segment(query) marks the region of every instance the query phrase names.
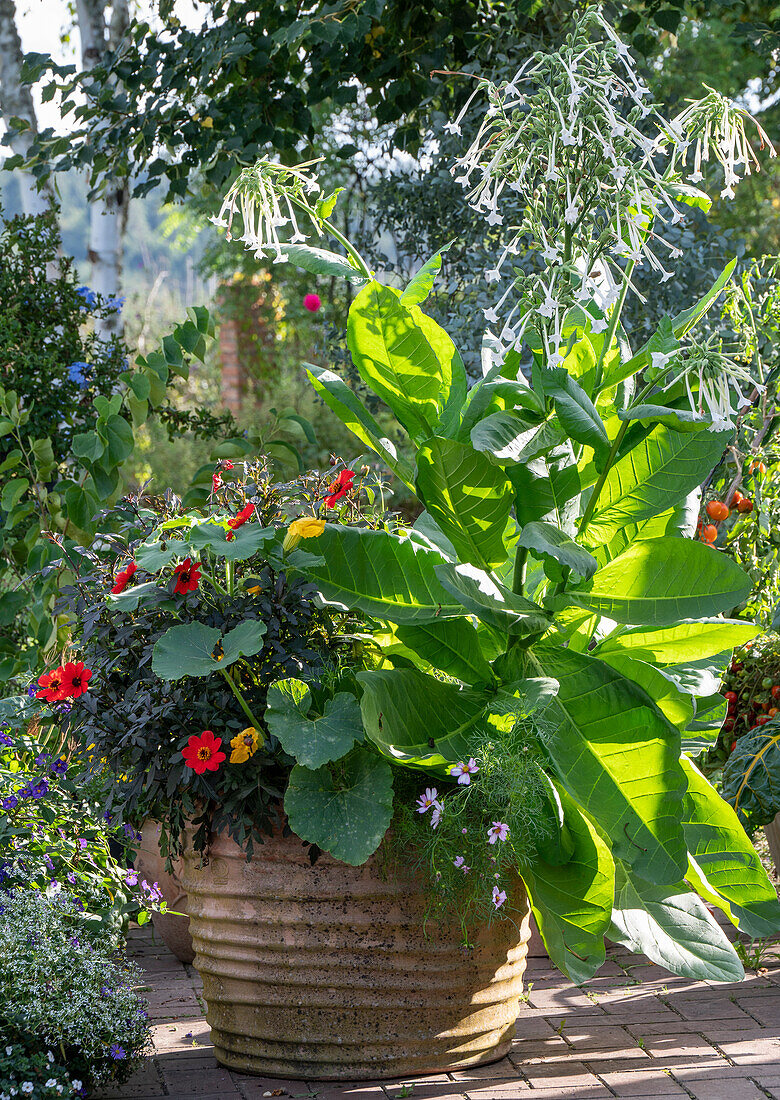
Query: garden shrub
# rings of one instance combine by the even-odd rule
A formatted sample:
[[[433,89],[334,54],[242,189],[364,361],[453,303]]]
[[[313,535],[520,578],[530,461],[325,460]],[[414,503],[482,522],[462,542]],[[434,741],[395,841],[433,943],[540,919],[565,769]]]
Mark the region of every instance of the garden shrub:
[[[85,1089],[126,1081],[150,1048],[147,1013],[135,990],[142,978],[137,968],[114,957],[112,942],[85,927],[77,900],[63,892],[49,895],[32,888],[0,893],[0,1035],[7,1034],[12,1047],[14,1033],[22,1036],[16,1073],[29,1071],[29,1052],[35,1043],[54,1052],[54,1062],[82,1081]]]

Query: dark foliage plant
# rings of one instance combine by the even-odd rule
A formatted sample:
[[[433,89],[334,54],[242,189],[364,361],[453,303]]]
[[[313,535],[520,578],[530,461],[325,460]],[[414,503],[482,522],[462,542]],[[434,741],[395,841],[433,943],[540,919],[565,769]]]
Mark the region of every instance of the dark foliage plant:
[[[88,288],[77,285],[72,260],[61,252],[56,209],[38,218],[16,217],[5,220],[0,212],[0,384],[17,392],[20,402],[31,411],[26,429],[33,438],[49,438],[56,463],[69,456],[74,435],[94,425],[96,417],[92,402],[96,395],[110,396],[125,365],[127,350],[119,339],[102,340],[88,321],[104,318],[122,308],[119,300],[101,298]],[[0,436],[0,462],[5,462],[17,446],[11,433]]]
[[[280,542],[272,541],[306,500],[299,487],[271,488],[261,464],[254,465],[245,482],[229,481],[236,469],[229,461],[219,465],[220,500],[214,494],[204,513],[184,513],[177,497],[125,499],[107,519],[120,532],[106,541],[106,550],[78,548],[67,554],[76,582],[64,588],[62,608],[78,632],[82,657],[93,673],[95,687],[74,704],[71,721],[83,744],[92,744],[96,770],[103,779],[106,810],[119,820],[139,823],[149,815],[165,824],[164,841],[176,851],[184,824],[194,821],[197,847],[205,847],[211,832],[224,828],[249,850],[278,819],[278,807],[293,760],[270,744],[262,717],[270,684],[289,677],[310,678],[333,677],[350,652],[345,617],[318,609],[313,600],[314,590],[279,553]],[[257,633],[257,642],[234,664],[227,653],[224,675],[177,675],[163,679],[154,655],[167,632],[187,624],[204,627],[225,640],[238,628]],[[198,552],[183,541],[187,531],[221,513],[228,501],[254,509],[253,520],[235,531],[236,558],[210,557],[208,544],[199,548],[201,568],[213,565],[212,579],[201,576],[192,592],[175,593],[175,563]],[[261,743],[241,765],[195,774],[181,753],[191,735],[214,729],[229,756],[231,740],[249,727],[261,733]],[[117,574],[133,556],[138,568],[125,592],[109,595]],[[307,486],[313,492],[321,479],[313,478]]]

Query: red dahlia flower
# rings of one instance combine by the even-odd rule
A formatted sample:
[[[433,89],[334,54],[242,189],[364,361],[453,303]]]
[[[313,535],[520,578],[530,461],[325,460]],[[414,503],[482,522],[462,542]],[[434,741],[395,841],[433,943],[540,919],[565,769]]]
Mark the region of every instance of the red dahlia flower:
[[[60,668],[51,672],[43,674],[39,679],[40,690],[36,691],[36,698],[43,699],[49,702],[56,701],[61,698],[60,693],[62,682],[62,669]]]
[[[215,738],[212,731],[206,729],[200,736],[190,735],[187,746],[181,751],[186,765],[200,775],[207,771],[217,771],[221,762],[226,759],[226,754],[220,750],[222,738]]]
[[[112,594],[120,594],[126,587],[130,580],[137,571],[137,565],[133,559],[127,566],[116,575],[114,584],[111,590]]]
[[[232,530],[227,533],[227,541],[232,540],[235,536],[234,532],[248,521],[254,513],[255,507],[254,503],[249,503],[234,517],[228,520],[228,527]]]
[[[88,682],[91,677],[92,673],[82,662],[67,662],[58,671],[61,675],[61,687],[58,695],[58,699],[77,698],[88,690]]]
[[[332,508],[350,492],[353,488],[354,471],[345,469],[341,471],[336,479],[329,487],[329,494],[324,499],[327,508]]]
[[[177,578],[174,588],[174,593],[185,594],[197,590],[201,573],[199,563],[194,562],[188,557],[174,569],[174,574]]]

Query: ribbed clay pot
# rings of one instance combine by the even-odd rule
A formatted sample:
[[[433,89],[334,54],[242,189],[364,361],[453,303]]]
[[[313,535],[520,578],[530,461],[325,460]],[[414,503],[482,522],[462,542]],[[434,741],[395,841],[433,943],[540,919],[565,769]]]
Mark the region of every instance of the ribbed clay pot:
[[[423,932],[424,899],[418,881],[382,875],[377,857],[361,867],[349,867],[323,854],[312,867],[299,839],[276,834],[255,848],[251,862],[231,839],[217,835],[204,865],[188,843],[184,855],[183,883],[187,893],[197,970],[202,976],[216,1058],[221,1064],[239,1071],[289,1079],[356,1080],[440,1072],[497,1060],[509,1051],[522,991],[529,926],[527,899],[522,891],[513,900],[515,921],[503,920],[474,934],[474,948],[462,949],[459,930],[428,925],[428,939]]]
[[[141,827],[141,837],[134,865],[140,876],[151,883],[157,883],[169,908],[179,913],[187,913],[188,898],[180,880],[181,860],[173,860],[173,874],[165,870],[165,860],[160,851],[160,824],[148,818]],[[153,913],[152,918],[155,930],[166,946],[182,963],[193,963],[195,954],[189,928],[189,917],[171,914]]]

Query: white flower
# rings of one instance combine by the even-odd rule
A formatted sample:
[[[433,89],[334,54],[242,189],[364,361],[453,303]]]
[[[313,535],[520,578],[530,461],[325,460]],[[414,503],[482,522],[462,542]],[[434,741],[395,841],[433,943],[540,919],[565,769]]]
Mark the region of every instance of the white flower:
[[[46,1081],[45,1086],[47,1088],[51,1088],[56,1086],[57,1084],[56,1080],[54,1078],[50,1078],[50,1079]]]
[[[486,320],[490,323],[496,324],[499,320],[499,315],[493,307],[489,307],[489,308],[482,310]]]
[[[34,1088],[34,1083],[30,1081],[26,1081],[21,1084],[21,1089],[22,1093],[29,1094],[33,1092]]]
[[[440,822],[443,809],[443,804],[437,800],[434,804],[430,822],[432,828],[436,829]]]
[[[557,351],[548,355],[547,363],[547,367],[551,369],[560,365],[564,360],[564,356]]]
[[[485,279],[488,284],[495,282],[500,280],[501,276],[501,272],[497,267],[492,269],[488,269],[485,273]]]
[[[5,1052],[6,1052],[6,1056],[9,1057],[13,1054],[13,1050],[14,1050],[13,1046],[7,1046]]]
[[[459,762],[449,767],[449,774],[453,777],[457,777],[458,785],[470,785],[471,780],[471,776],[477,773],[479,769],[474,758],[470,758],[467,763]]]
[[[651,366],[654,371],[663,369],[668,361],[674,357],[677,353],[676,350],[668,353],[658,352],[651,352]]]
[[[462,132],[461,128],[459,123],[455,121],[449,121],[444,124],[444,128],[447,133],[460,136]]]
[[[608,322],[606,318],[591,318],[590,325],[590,330],[592,334],[599,334],[607,329],[608,325]]]
[[[79,1079],[74,1079],[71,1083],[74,1090],[81,1090],[83,1087],[82,1081]]]
[[[499,225],[503,224],[503,217],[497,210],[494,206],[486,218],[487,225]]]
[[[47,1055],[47,1059],[50,1064],[54,1062],[54,1056],[52,1052],[48,1050]]]
[[[422,795],[419,796],[416,807],[418,813],[424,813],[430,808],[435,806],[438,792],[436,788],[427,788]]]

